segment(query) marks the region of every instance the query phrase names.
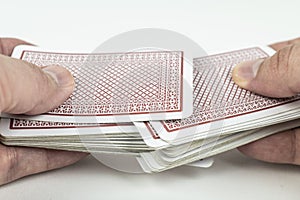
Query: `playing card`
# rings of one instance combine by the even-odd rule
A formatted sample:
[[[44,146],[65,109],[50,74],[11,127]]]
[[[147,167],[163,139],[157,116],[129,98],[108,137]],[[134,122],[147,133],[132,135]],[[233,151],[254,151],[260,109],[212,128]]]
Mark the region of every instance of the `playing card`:
[[[3,144],[12,145],[97,153],[102,156],[109,155],[109,161],[115,160],[115,156],[130,156],[139,163],[145,172],[159,172],[189,163],[193,166],[208,167],[212,165],[213,161],[212,156],[273,134],[299,125],[300,95],[294,97],[277,99],[264,97],[239,88],[231,79],[232,68],[237,64],[243,61],[264,58],[273,54],[273,50],[261,47],[250,48],[221,54],[197,58],[193,62],[193,70],[186,65],[181,51],[159,51],[95,54],[69,53],[60,53],[40,50],[32,47],[19,47],[14,52],[14,56],[41,66],[52,64],[59,64],[69,69],[75,78],[77,86],[73,94],[64,104],[50,112],[36,117],[20,116],[24,119],[2,118],[0,122],[0,140]],[[119,162],[120,169],[124,168],[125,163]],[[144,119],[153,121],[139,122]],[[194,110],[191,116],[186,114]],[[188,94],[193,89],[193,96]]]
[[[2,118],[0,121],[0,134],[5,137],[32,137],[63,136],[65,137],[69,135],[71,136],[76,135],[88,135],[119,134],[125,136],[131,133],[136,133],[137,131],[136,127],[131,123],[122,123],[90,124],[73,123],[57,122],[36,121],[32,120],[10,118]]]
[[[201,159],[197,161],[192,162],[187,164],[189,166],[204,168],[208,168],[212,166],[214,162],[214,159],[212,158],[208,158],[204,159]]]
[[[153,147],[158,149],[159,148],[164,148],[170,146],[170,144],[162,140],[160,137],[153,128],[150,123],[144,122],[133,122],[135,126],[145,142],[149,147]]]
[[[108,123],[140,121],[171,119],[180,119],[192,115],[192,66],[185,62],[183,52],[177,51],[126,52],[122,53],[104,53],[100,54],[66,53],[52,52],[40,50],[30,46],[17,46],[13,53],[13,57],[21,59],[40,66],[45,66],[55,64],[60,65],[66,68],[73,74],[76,84],[75,90],[70,97],[59,107],[47,113],[35,117],[18,116],[14,118],[27,118],[33,120],[62,122],[85,123]]]
[[[163,171],[189,163],[205,158],[205,160],[210,157],[246,144],[257,140],[278,132],[294,128],[299,126],[300,120],[298,119],[278,124],[258,129],[251,130],[229,135],[221,138],[212,143],[208,143],[205,145],[198,143],[199,146],[191,149],[175,157],[169,157],[164,154],[165,149],[154,151],[142,153],[141,152],[140,157],[137,158],[141,165],[146,165],[149,172],[158,172]]]
[[[238,87],[232,80],[231,75],[232,68],[240,62],[262,58],[272,55],[274,51],[268,48],[256,47],[221,54],[198,58],[194,59],[193,85],[194,87],[194,112],[192,116],[184,119],[160,121],[153,121],[144,123],[140,122],[135,123],[142,135],[143,134],[153,135],[158,135],[160,139],[172,144],[178,144],[186,142],[189,140],[201,139],[201,138],[218,136],[220,134],[232,133],[244,130],[256,128],[261,126],[265,126],[276,122],[271,120],[278,117],[281,113],[287,115],[287,112],[294,112],[299,106],[299,96],[288,98],[277,99],[264,97]],[[290,113],[290,120],[294,116]],[[282,118],[281,122],[287,119]],[[146,130],[151,133],[146,133]]]

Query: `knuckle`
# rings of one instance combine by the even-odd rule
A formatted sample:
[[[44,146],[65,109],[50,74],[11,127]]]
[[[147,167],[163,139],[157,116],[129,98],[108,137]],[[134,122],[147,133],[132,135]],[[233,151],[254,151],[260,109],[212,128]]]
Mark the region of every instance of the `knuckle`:
[[[18,154],[15,148],[13,147],[1,147],[0,154],[1,154],[0,173],[0,185],[6,183],[7,183],[15,179],[16,171],[18,167]]]
[[[291,135],[291,162],[294,164],[300,165],[300,130],[299,128],[297,129],[293,129]]]
[[[298,38],[296,38],[290,41],[290,44],[296,44],[300,43],[300,37]]]
[[[4,106],[3,105],[4,99],[3,101],[4,95],[4,93],[2,87],[3,87],[0,81],[0,115],[2,111]]]
[[[286,78],[285,81],[286,81],[287,87],[292,93],[297,94],[300,90],[300,82],[297,80],[299,79],[298,77],[300,74],[299,67],[300,61],[298,57],[299,52],[300,53],[299,48],[297,48],[297,45],[292,45],[287,48],[288,53],[287,54],[287,64],[285,73],[286,73],[284,77]]]
[[[298,88],[299,84],[297,84],[297,79],[294,78],[295,74],[299,74],[300,71],[294,71],[297,70],[296,67],[294,60],[296,51],[295,45],[290,45],[278,51],[275,55],[270,58],[269,68],[270,72],[275,80],[280,81],[282,84],[286,85],[287,90],[291,92],[292,93],[297,93]]]
[[[40,95],[39,98],[35,98],[31,101],[27,103],[30,105],[27,105],[25,113],[29,112],[34,109],[37,105],[41,104],[44,99],[43,96],[49,92],[49,90],[47,87],[49,84],[49,79],[42,71],[39,67],[33,64],[29,63],[27,63],[31,75],[30,86],[31,84],[30,92],[32,93],[32,97],[33,96],[37,94]]]
[[[5,60],[2,59],[0,55],[0,114],[3,110],[4,111],[6,105],[5,105],[6,103],[11,101],[12,96],[10,90],[11,92],[11,85],[8,84],[9,80],[8,72],[7,71],[5,67],[3,67],[5,63]]]
[[[289,70],[289,60],[290,48],[284,48],[280,50],[271,58],[271,67],[275,73],[279,76],[286,75]]]
[[[3,40],[4,39],[0,38],[0,54],[5,54],[4,50],[5,52],[5,50],[3,42]]]
[[[45,150],[44,151],[45,157],[44,155],[45,159],[45,170],[50,170],[51,168],[51,164],[50,160],[51,156],[49,155],[49,151]]]

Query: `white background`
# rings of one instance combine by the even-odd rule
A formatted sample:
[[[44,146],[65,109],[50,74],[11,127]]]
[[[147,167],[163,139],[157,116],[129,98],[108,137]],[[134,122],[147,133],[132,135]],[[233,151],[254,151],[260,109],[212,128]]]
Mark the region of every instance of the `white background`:
[[[152,0],[144,1],[140,0],[72,1],[53,0],[48,2],[30,0],[24,1],[2,1],[0,3],[0,37],[17,37],[31,42],[46,48],[57,48],[90,52],[104,41],[117,34],[134,29],[151,27],[169,29],[186,35],[198,43],[209,53],[214,53],[256,45],[263,45],[300,36],[300,2],[295,0],[278,1],[274,0],[270,1],[257,0],[247,1],[240,0],[222,1],[210,0],[206,1],[178,0],[167,1],[159,0]],[[208,169],[201,169],[186,166],[158,174],[148,175],[138,175],[121,173],[103,166],[91,157],[85,159],[75,165],[62,169],[25,178],[0,188],[0,198],[5,200],[16,199],[149,199],[258,199],[300,199],[300,168],[296,166],[291,166],[268,164],[250,159],[233,150],[216,157],[214,166]]]

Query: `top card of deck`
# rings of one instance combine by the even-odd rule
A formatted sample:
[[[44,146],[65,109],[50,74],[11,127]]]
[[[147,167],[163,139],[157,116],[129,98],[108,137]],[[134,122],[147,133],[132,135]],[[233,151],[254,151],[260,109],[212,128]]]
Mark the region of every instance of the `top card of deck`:
[[[10,118],[12,119],[4,118],[0,118],[0,135],[7,138],[14,137],[14,138],[23,137],[31,137],[68,136],[72,136],[76,135],[80,136],[93,135],[98,135],[113,134],[117,137],[123,137],[123,138],[132,133],[137,133],[137,130],[133,123],[115,123],[95,124],[87,123],[89,124],[77,123],[53,122],[41,121],[37,121],[22,119],[18,119]]]
[[[42,51],[28,46],[19,46],[14,50],[13,57],[21,59],[40,66],[45,66],[53,64],[58,64],[68,69],[73,75],[75,79],[76,85],[75,91],[62,105],[48,113],[29,118],[33,120],[84,123],[108,123],[138,121],[176,119],[181,119],[190,116],[192,112],[192,65],[188,65],[184,60],[182,51],[165,51],[110,53],[93,54],[69,53],[62,53]]]
[[[147,122],[139,122],[135,123],[139,130],[147,130],[155,130],[160,138],[173,144],[186,142],[187,138],[198,139],[213,136],[225,130],[230,131],[237,130],[243,128],[255,128],[259,125],[258,122],[252,124],[253,127],[246,127],[244,123],[251,123],[252,120],[263,119],[267,117],[271,117],[279,113],[299,107],[299,103],[300,95],[292,98],[278,99],[264,97],[241,88],[232,81],[231,74],[232,68],[239,63],[245,61],[268,57],[275,52],[268,48],[259,47],[246,49],[194,59],[194,78],[193,82],[194,86],[194,113],[189,118],[178,120],[155,121]],[[152,129],[147,129],[146,124],[151,124]],[[153,133],[148,134],[150,139]]]

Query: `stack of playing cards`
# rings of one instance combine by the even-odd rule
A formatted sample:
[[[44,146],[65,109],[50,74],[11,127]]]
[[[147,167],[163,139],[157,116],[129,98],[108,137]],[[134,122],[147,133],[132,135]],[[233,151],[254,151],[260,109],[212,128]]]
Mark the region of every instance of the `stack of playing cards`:
[[[29,46],[18,46],[13,53],[13,57],[33,63],[39,66],[57,64],[65,67],[73,74],[76,84],[75,91],[62,105],[48,113],[36,116],[30,116],[20,115],[14,116],[3,113],[0,123],[1,140],[3,144],[10,145],[47,148],[115,155],[127,155],[134,156],[144,172],[158,172],[203,159],[198,166],[203,166],[212,161],[207,158],[286,129],[297,127],[299,123],[300,96],[278,99],[264,97],[240,88],[232,81],[231,74],[232,68],[237,64],[244,61],[268,57],[274,53],[272,49],[260,47],[251,48],[215,55],[196,58],[191,62],[184,59],[184,52],[178,51],[159,51],[91,54],[75,53],[59,53],[51,51],[45,51]]]

